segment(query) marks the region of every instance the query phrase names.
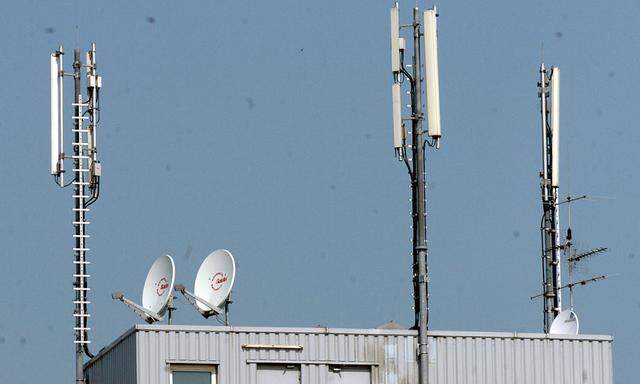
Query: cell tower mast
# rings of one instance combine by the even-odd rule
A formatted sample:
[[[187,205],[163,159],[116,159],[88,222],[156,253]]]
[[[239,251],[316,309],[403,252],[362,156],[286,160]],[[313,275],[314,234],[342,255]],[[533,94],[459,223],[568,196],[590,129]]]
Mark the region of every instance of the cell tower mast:
[[[391,10],[391,52],[393,80],[392,91],[393,113],[393,139],[396,157],[405,163],[410,177],[412,194],[413,264],[413,273],[415,326],[419,332],[418,354],[419,358],[419,379],[421,384],[428,383],[428,329],[429,312],[428,301],[428,250],[427,243],[425,150],[427,145],[438,149],[441,135],[440,128],[439,86],[438,74],[436,8],[424,11],[422,21],[419,8],[413,8],[413,24],[405,26],[400,26],[398,3]],[[405,41],[400,35],[400,27],[408,27],[412,29],[413,45],[412,74],[407,70],[404,63]],[[411,100],[411,117],[402,118],[402,85],[405,79],[409,81]],[[426,96],[428,132],[423,131],[422,78],[422,54],[424,54]],[[411,120],[411,159],[407,159],[404,120]],[[425,46],[424,53],[422,47],[422,36],[424,36]],[[424,133],[428,133],[430,141],[424,137]]]
[[[556,66],[547,71],[543,62],[540,67],[540,80],[538,84],[541,112],[542,152],[541,190],[543,213],[540,226],[541,236],[542,259],[544,332],[548,333],[552,322],[562,310],[561,284],[561,252],[563,248],[560,238],[559,211],[559,132],[560,124],[559,120],[560,102],[560,70]]]
[[[51,127],[52,148],[51,159],[51,172],[57,184],[63,188],[73,184],[74,240],[74,272],[73,276],[74,304],[74,341],[76,357],[75,378],[76,384],[85,384],[83,368],[85,355],[93,357],[89,349],[89,327],[88,294],[90,289],[86,280],[90,277],[87,268],[89,262],[86,257],[88,251],[87,242],[88,236],[87,231],[89,206],[99,198],[101,167],[97,157],[96,134],[100,117],[99,94],[102,79],[96,73],[96,47],[93,43],[86,55],[86,62],[82,64],[80,49],[74,49],[73,73],[64,73],[62,64],[63,48],[61,47],[51,55],[51,92],[52,96],[51,111],[52,122]],[[65,156],[63,138],[64,126],[62,117],[63,105],[63,76],[72,76],[74,80],[73,109],[73,129],[72,156]],[[64,183],[64,162],[67,158],[73,160],[73,179],[69,184]],[[87,100],[82,99],[82,70],[84,66],[86,73]]]

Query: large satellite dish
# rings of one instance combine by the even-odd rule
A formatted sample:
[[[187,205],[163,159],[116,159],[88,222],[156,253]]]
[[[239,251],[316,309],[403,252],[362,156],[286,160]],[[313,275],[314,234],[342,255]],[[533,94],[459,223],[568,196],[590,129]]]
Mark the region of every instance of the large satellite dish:
[[[579,321],[577,316],[573,310],[569,309],[561,312],[554,320],[551,325],[549,333],[552,334],[565,335],[569,335],[574,336],[578,334],[579,330]]]
[[[175,278],[175,265],[172,257],[168,255],[164,255],[157,258],[152,265],[147,275],[143,289],[142,300],[142,306],[125,297],[123,293],[119,292],[112,294],[113,299],[121,301],[147,322],[152,323],[162,320],[162,317],[166,311],[172,298],[172,294]]]
[[[200,266],[196,276],[194,289],[193,293],[189,292],[183,285],[176,285],[176,290],[182,293],[185,297],[205,318],[222,313],[226,313],[227,309],[228,299],[234,284],[236,270],[234,257],[228,250],[220,249],[213,252],[207,256]]]

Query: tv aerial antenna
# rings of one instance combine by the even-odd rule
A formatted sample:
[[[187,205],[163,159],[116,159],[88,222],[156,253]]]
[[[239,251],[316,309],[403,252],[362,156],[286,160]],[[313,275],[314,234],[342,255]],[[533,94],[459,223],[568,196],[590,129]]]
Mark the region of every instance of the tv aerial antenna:
[[[232,302],[230,298],[235,279],[236,269],[235,260],[231,252],[224,249],[219,249],[208,255],[201,264],[197,273],[194,286],[194,292],[188,291],[184,285],[179,284],[175,286],[175,290],[181,293],[185,298],[203,317],[207,318],[224,314],[224,325],[229,325],[229,306]]]
[[[435,6],[423,12],[416,6],[413,10],[413,20],[411,24],[400,25],[398,2],[390,10],[391,32],[391,62],[393,78],[392,91],[392,112],[393,144],[396,158],[405,163],[410,177],[411,189],[413,244],[412,256],[413,260],[413,289],[415,326],[419,332],[419,384],[426,384],[428,380],[428,280],[428,260],[426,213],[426,190],[425,151],[426,147],[439,148],[441,136],[437,34],[437,11]],[[407,42],[401,35],[403,28],[411,31],[413,44],[412,55],[412,64],[405,63],[405,57]],[[402,94],[403,86],[409,90],[411,114],[403,117],[402,104]],[[423,81],[425,86],[427,130],[423,130]],[[410,123],[410,145],[406,141],[405,122]],[[410,156],[407,149],[411,149]]]
[[[172,293],[175,280],[175,265],[172,257],[168,255],[157,257],[149,270],[144,284],[142,296],[142,306],[125,297],[122,292],[113,292],[112,299],[121,301],[145,321],[150,324],[161,321],[165,312],[169,312],[168,322],[171,324],[172,301],[173,297]]]
[[[561,287],[561,289],[567,288],[569,292],[570,309],[573,310],[574,306],[574,288],[578,286],[583,286],[594,282],[603,280],[609,277],[608,275],[601,275],[578,281],[574,281],[574,272],[576,267],[579,263],[587,260],[597,255],[607,252],[609,249],[606,247],[598,247],[579,253],[573,243],[573,235],[571,226],[572,214],[572,202],[579,200],[589,199],[589,196],[585,195],[580,196],[577,198],[572,198],[570,195],[560,204],[567,203],[568,207],[568,212],[569,222],[563,247],[567,264],[569,283],[566,285]]]
[[[80,49],[74,49],[73,54],[72,72],[65,72],[63,64],[64,48],[61,46],[50,55],[51,93],[51,151],[50,172],[56,184],[62,188],[73,186],[74,262],[73,286],[74,294],[74,340],[76,356],[76,383],[85,383],[83,368],[85,354],[90,358],[94,356],[90,351],[89,325],[88,294],[90,290],[87,280],[90,276],[88,272],[87,241],[90,236],[87,231],[89,208],[98,198],[100,193],[101,164],[98,157],[97,135],[100,118],[100,91],[102,87],[102,77],[97,74],[96,51],[96,44],[92,43],[82,62]],[[64,77],[72,77],[74,82],[72,103],[73,111],[72,122],[72,154],[65,153],[64,132]],[[72,161],[72,180],[65,184],[65,163],[68,159]],[[83,70],[87,95],[82,95],[82,86]]]

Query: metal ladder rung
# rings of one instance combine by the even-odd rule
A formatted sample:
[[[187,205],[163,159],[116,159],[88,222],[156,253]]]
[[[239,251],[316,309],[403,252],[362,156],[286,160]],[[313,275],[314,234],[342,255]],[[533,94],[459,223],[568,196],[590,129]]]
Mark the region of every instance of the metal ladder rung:
[[[73,237],[76,238],[90,238],[90,235],[75,235],[74,233]]]
[[[72,106],[81,106],[85,107],[89,105],[90,104],[78,103],[72,103]]]
[[[91,277],[91,275],[85,274],[73,274],[73,277],[89,278]]]
[[[81,317],[86,318],[91,317],[90,314],[75,314],[74,312],[73,316],[76,317]]]
[[[80,341],[74,341],[74,344],[89,344],[92,342],[88,340],[84,341],[86,340],[82,340]]]
[[[74,246],[73,251],[90,251],[90,248],[75,248]]]
[[[87,212],[90,210],[87,208],[73,208],[72,211],[83,212]]]
[[[74,225],[89,224],[92,222],[86,221],[83,222],[75,221],[73,223]]]
[[[89,198],[92,196],[86,195],[74,195],[71,197],[76,198]]]
[[[77,120],[86,120],[89,118],[85,116],[72,116],[72,119]]]
[[[72,132],[77,133],[88,133],[89,131],[90,130],[82,129],[72,129]]]
[[[85,330],[87,331],[91,329],[92,328],[84,327],[74,327],[73,329],[77,331],[80,330]]]
[[[73,301],[74,304],[91,304],[91,302],[89,301]]]
[[[88,185],[91,183],[87,182],[75,182],[75,181],[71,183],[74,185]]]
[[[89,144],[87,143],[83,143],[73,142],[72,145],[77,146],[89,146]]]
[[[73,261],[73,264],[76,264],[87,265],[91,264],[91,262],[87,261]]]
[[[90,288],[86,287],[74,287],[73,289],[76,291],[90,291]]]
[[[90,159],[90,156],[82,155],[72,155],[71,158],[74,159]]]
[[[73,172],[88,172],[91,170],[87,169],[73,169]]]

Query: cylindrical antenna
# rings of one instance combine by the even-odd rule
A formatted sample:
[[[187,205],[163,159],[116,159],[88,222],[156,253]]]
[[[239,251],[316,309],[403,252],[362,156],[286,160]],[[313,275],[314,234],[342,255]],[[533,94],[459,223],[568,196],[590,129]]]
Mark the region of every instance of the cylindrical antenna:
[[[425,46],[424,50],[425,66],[426,104],[428,128],[428,135],[432,138],[438,140],[441,136],[440,108],[439,95],[439,81],[438,60],[437,37],[437,11],[434,5],[433,9],[424,11],[423,17],[424,19],[424,34]]]
[[[60,105],[59,96],[59,71],[58,67],[59,59],[57,52],[51,54],[50,62],[51,78],[51,175],[59,175],[58,163],[59,159],[59,125],[60,121],[59,116],[59,103]]]
[[[396,156],[401,159],[403,155],[405,144],[405,133],[404,128],[402,124],[402,118],[401,111],[402,107],[401,94],[401,85],[398,83],[392,83],[392,98],[393,120],[393,139],[394,147],[396,152]]]
[[[392,72],[397,75],[400,71],[400,58],[399,35],[400,28],[399,19],[399,11],[398,4],[397,1],[390,11],[391,31],[391,60]]]
[[[64,172],[64,148],[63,125],[63,65],[62,58],[63,52],[61,46],[59,50],[51,54],[50,64],[51,76],[51,174],[59,177],[59,185],[64,185],[63,170]]]
[[[551,74],[550,84],[551,92],[551,111],[550,115],[551,119],[551,131],[552,151],[551,155],[552,167],[551,183],[552,187],[559,187],[559,148],[560,144],[559,140],[560,118],[560,69],[557,67],[551,67]]]

